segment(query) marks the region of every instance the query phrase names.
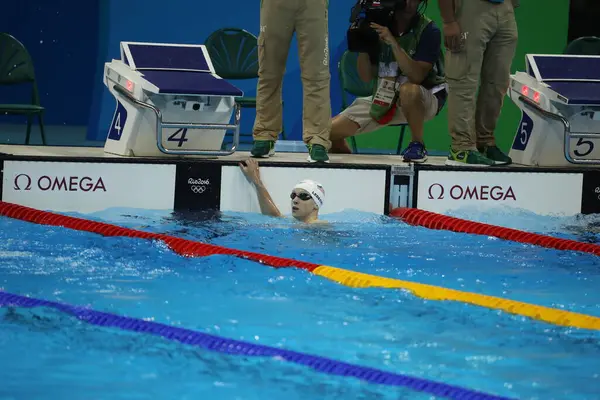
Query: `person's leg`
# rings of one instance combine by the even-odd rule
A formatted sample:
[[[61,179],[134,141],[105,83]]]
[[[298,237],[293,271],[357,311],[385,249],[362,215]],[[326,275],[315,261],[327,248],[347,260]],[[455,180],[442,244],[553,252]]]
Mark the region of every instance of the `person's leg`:
[[[331,117],[330,83],[328,25],[328,0],[300,0],[300,6],[296,20],[296,32],[298,44],[303,90],[303,139],[309,148],[309,161],[328,161],[327,151],[331,148],[330,135],[332,122]]]
[[[251,153],[254,157],[267,157],[274,154],[274,145],[282,128],[282,82],[289,49],[294,29],[295,12],[297,7],[297,0],[262,0],[260,12],[260,33],[258,39],[258,61],[259,65],[256,98],[256,117],[253,129],[254,144]]]
[[[503,2],[505,3],[496,7],[496,15],[498,22],[498,27],[495,34],[490,41],[484,56],[481,75],[481,81],[477,104],[475,128],[477,135],[477,146],[479,151],[498,164],[509,164],[513,161],[499,150],[495,142],[494,133],[506,93],[509,85],[510,69],[514,56],[517,44],[518,36],[517,26],[514,14],[514,9],[511,2]]]
[[[334,118],[333,117],[330,137],[331,141],[331,147],[330,152],[340,154],[351,154],[351,151],[346,141],[347,137],[355,136],[363,133],[367,133],[385,127],[372,119],[370,115],[371,97],[355,99],[353,103]]]
[[[431,101],[431,97],[427,95],[423,87],[412,83],[405,83],[400,88],[399,104],[411,131],[411,141],[416,142],[424,143],[423,138],[423,132],[426,113],[426,101]]]
[[[411,83],[405,83],[400,87],[399,108],[391,124],[396,124],[406,122],[411,130],[411,140],[408,146],[402,153],[406,162],[423,162],[427,160],[427,153],[423,138],[424,124],[426,121],[431,119],[437,114],[438,108],[438,101],[436,96],[422,86]]]
[[[424,122],[433,118],[438,113],[438,98],[420,85],[406,83],[400,87],[400,94],[395,114],[389,122],[385,125],[378,124],[370,115],[372,97],[358,98],[347,108],[332,120],[331,140],[332,144],[331,153],[351,153],[345,140],[349,137],[374,131],[390,125],[408,124],[411,130],[411,144],[404,154],[406,161],[423,162],[428,158],[423,142],[423,130]]]
[[[446,165],[463,165],[467,164],[492,165],[492,161],[484,157],[477,151],[474,127],[474,119],[476,103],[476,96],[483,57],[488,42],[494,33],[495,15],[492,11],[495,4],[485,1],[462,0],[457,12],[457,17],[465,43],[464,50],[457,52],[446,50],[445,57],[445,70],[448,87],[448,126],[451,137],[451,149]]]
[[[329,152],[335,154],[352,154],[352,151],[346,141],[347,138],[356,135],[360,127],[357,123],[342,114],[339,114],[332,119],[331,137],[330,135],[331,145]]]

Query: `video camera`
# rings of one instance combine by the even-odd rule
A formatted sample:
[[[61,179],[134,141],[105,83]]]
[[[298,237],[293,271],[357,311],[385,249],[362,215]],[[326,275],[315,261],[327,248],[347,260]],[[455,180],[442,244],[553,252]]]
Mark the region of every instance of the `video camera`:
[[[358,0],[356,4],[352,9],[350,20],[351,25],[347,31],[348,51],[355,52],[369,53],[373,62],[373,52],[377,53],[379,46],[379,38],[377,32],[370,27],[370,23],[375,23],[379,25],[388,27],[393,33],[395,30],[395,13],[404,10],[406,6],[406,0]]]

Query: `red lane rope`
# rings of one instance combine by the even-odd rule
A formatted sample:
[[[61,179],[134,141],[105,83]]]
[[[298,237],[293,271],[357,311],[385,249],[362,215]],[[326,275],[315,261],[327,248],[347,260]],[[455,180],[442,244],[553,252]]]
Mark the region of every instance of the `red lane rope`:
[[[409,224],[421,226],[432,229],[443,230],[482,235],[491,236],[507,240],[561,250],[570,250],[583,252],[600,255],[600,245],[579,242],[572,240],[559,238],[497,226],[476,222],[466,220],[419,209],[402,207],[393,209],[390,213],[391,216],[399,219]]]
[[[118,236],[148,239],[161,240],[175,252],[183,256],[231,255],[261,263],[273,267],[295,267],[307,270],[311,272],[320,265],[311,263],[273,256],[223,247],[189,240],[162,234],[141,231],[75,217],[67,216],[0,201],[0,215],[34,223],[57,226],[99,234],[105,236]]]
[[[318,264],[234,249],[184,239],[162,234],[146,232],[59,214],[10,203],[0,201],[0,215],[35,223],[56,226],[61,226],[76,230],[92,232],[106,236],[119,236],[161,240],[174,251],[182,256],[230,255],[251,260],[274,267],[298,267],[311,272],[319,266]],[[417,225],[429,228],[497,237],[502,239],[562,250],[571,250],[600,255],[600,246],[595,244],[583,243],[572,240],[557,238],[518,230],[465,220],[414,208],[397,208],[391,211],[390,215],[412,225]]]

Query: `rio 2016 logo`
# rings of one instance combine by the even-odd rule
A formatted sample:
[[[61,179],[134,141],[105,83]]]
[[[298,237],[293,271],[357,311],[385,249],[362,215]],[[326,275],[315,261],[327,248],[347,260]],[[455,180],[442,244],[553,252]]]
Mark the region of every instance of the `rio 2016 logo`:
[[[199,179],[189,178],[188,181],[188,187],[189,185],[191,191],[196,194],[201,194],[205,192],[210,185],[210,181],[209,179],[205,179],[197,178]]]

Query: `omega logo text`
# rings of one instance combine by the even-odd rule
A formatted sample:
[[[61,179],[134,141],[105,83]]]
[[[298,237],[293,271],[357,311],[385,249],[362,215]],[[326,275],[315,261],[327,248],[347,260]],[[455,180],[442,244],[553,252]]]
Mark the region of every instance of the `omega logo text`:
[[[454,185],[449,189],[448,193],[443,185],[438,183],[434,183],[429,186],[428,193],[428,199],[445,199],[447,194],[448,195],[451,200],[471,200],[469,199],[479,200],[504,201],[509,200],[516,201],[516,196],[512,187],[505,188],[498,185],[493,186],[485,185],[473,185],[473,186]]]
[[[77,191],[90,192],[102,191],[106,192],[106,187],[101,177],[97,179],[85,176],[84,177],[72,176],[67,177],[49,176],[45,175],[41,176],[34,181],[28,174],[17,174],[14,179],[14,190],[21,190],[28,191],[32,189],[32,187],[44,191]]]

